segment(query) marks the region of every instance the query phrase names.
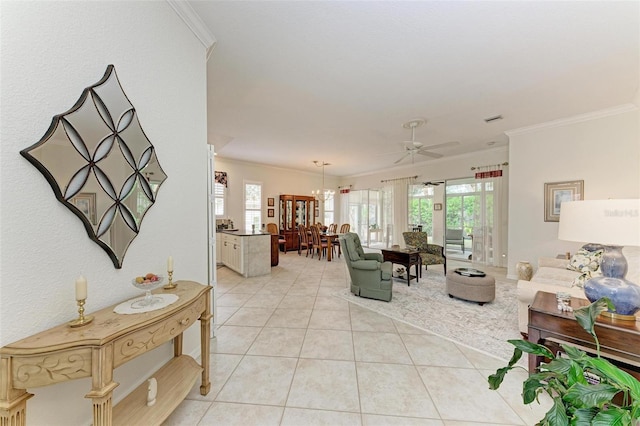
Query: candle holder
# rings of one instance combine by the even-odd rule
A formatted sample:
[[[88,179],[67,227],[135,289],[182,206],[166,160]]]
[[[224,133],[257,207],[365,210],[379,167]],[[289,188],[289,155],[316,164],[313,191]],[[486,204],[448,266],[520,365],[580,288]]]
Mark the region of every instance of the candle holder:
[[[79,317],[69,323],[69,327],[80,327],[88,324],[93,321],[93,316],[89,316],[85,317],[83,312],[85,311],[84,307],[86,299],[80,299],[82,300],[77,300]]]
[[[172,282],[173,271],[167,271],[168,273],[168,279],[169,283],[164,286],[163,285],[163,289],[169,290],[173,289],[177,287],[177,284]]]

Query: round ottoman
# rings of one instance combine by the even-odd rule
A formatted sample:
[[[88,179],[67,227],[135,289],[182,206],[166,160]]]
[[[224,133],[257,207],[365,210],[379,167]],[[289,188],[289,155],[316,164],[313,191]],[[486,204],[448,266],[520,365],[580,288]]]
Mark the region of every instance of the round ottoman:
[[[446,290],[450,297],[454,297],[469,301],[477,302],[482,305],[495,299],[495,278],[489,274],[482,277],[465,276],[452,272],[446,275]]]

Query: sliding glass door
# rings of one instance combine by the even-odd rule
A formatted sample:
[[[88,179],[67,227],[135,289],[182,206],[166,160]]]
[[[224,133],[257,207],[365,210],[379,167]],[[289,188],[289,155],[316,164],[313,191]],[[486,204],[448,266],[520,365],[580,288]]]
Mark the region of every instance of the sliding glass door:
[[[423,184],[416,185],[410,185],[408,193],[408,214],[409,212],[408,221],[409,226],[408,231],[416,227],[421,227],[422,231],[427,233],[432,241],[433,235],[433,220],[434,198],[434,188]]]
[[[349,206],[348,212],[349,216],[348,221],[351,225],[351,231],[357,233],[361,240],[362,246],[375,247],[386,247],[386,240],[387,236],[386,227],[387,222],[384,205],[384,192],[379,189],[372,189],[368,190],[354,190],[349,192],[348,202]]]

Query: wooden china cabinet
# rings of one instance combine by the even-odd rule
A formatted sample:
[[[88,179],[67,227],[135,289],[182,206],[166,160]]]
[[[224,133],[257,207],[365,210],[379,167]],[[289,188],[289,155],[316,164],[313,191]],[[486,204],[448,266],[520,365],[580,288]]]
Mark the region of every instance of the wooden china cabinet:
[[[317,202],[314,197],[310,196],[294,195],[280,195],[280,232],[285,236],[287,250],[297,250],[299,245],[298,225],[310,226],[315,223],[317,218],[316,213]]]

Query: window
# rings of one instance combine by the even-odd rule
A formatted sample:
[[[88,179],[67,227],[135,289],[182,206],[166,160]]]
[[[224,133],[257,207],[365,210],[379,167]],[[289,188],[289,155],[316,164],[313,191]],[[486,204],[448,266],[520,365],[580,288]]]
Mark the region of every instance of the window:
[[[409,226],[413,225],[418,226],[418,225],[422,226],[422,230],[430,236],[433,236],[433,210],[434,188],[429,186],[419,185],[409,185],[408,202],[409,202],[408,211],[408,222]]]
[[[226,193],[226,189],[224,185],[219,183],[215,183],[214,193],[215,199],[215,216],[225,216]]]
[[[335,201],[334,196],[332,196],[324,202],[324,225],[328,226],[330,224],[334,223],[334,209]],[[325,190],[324,195],[325,199],[330,196],[329,190]]]
[[[253,182],[245,182],[244,200],[245,202],[245,229],[250,230],[254,224],[256,229],[260,229],[261,225],[261,183]]]

